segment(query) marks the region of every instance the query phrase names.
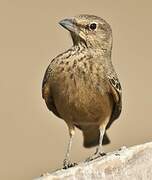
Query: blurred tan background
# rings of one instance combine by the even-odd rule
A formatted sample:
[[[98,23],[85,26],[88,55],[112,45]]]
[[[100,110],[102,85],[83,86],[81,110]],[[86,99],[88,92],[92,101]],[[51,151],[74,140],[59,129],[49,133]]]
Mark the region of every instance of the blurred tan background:
[[[0,180],[29,180],[40,175],[42,173],[48,171],[50,172],[62,167],[62,163],[67,145],[68,137],[68,133],[66,125],[63,121],[57,118],[48,111],[44,102],[41,97],[41,83],[45,70],[49,63],[49,59],[51,59],[71,46],[71,40],[68,32],[58,25],[59,20],[82,13],[94,14],[100,16],[108,21],[112,25],[114,39],[113,54],[113,62],[118,73],[123,87],[123,111],[120,118],[116,121],[108,132],[112,142],[110,145],[105,147],[105,151],[111,151],[124,145],[129,146],[136,144],[147,142],[152,140],[152,120],[151,116],[152,108],[152,13],[152,2],[147,0],[130,0],[126,1],[118,0],[92,0],[94,1],[80,0],[75,1],[67,0],[57,0],[53,1],[49,0],[4,0],[0,2]],[[84,149],[82,146],[82,139],[81,132],[77,131],[72,148],[72,157],[74,161],[81,161],[89,156],[96,149]]]

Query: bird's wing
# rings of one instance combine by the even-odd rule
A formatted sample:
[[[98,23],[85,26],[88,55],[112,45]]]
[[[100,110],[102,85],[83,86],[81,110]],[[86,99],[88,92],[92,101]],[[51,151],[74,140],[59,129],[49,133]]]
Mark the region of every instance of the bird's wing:
[[[107,125],[106,129],[108,129],[111,125],[120,115],[122,108],[122,92],[121,85],[117,77],[115,76],[110,76],[108,77],[108,81],[110,88],[110,93],[112,96],[114,103],[112,112],[110,120],[108,124]]]
[[[53,96],[51,90],[51,79],[50,81],[51,67],[50,69],[51,64],[50,64],[47,69],[44,76],[42,84],[42,96],[45,101],[47,106],[49,110],[53,112],[56,116],[60,117],[60,116],[57,110],[55,105]]]

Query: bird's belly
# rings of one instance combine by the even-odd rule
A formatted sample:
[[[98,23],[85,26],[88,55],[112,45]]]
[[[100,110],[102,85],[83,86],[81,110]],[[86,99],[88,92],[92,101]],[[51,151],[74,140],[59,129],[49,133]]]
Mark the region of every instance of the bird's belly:
[[[55,101],[56,107],[60,115],[67,123],[70,122],[77,126],[86,125],[92,124],[99,125],[108,117],[109,117],[111,113],[111,109],[112,109],[109,97],[106,92],[100,92],[94,88],[87,85],[86,83],[79,81],[79,83],[76,82],[75,84],[71,83],[66,83],[62,82],[56,86],[55,93],[53,93],[55,97]]]

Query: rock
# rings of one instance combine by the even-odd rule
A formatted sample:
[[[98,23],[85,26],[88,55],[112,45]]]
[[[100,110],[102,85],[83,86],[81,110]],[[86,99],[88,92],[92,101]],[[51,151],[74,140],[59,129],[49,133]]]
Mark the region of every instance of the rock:
[[[123,147],[119,150],[111,153],[109,153],[105,156],[89,162],[84,162],[80,163],[76,166],[65,170],[62,169],[57,171],[50,174],[48,173],[41,177],[34,179],[37,180],[63,180],[61,179],[68,180],[100,180],[98,179],[107,180],[152,180],[152,142],[144,144],[135,146],[129,148]]]

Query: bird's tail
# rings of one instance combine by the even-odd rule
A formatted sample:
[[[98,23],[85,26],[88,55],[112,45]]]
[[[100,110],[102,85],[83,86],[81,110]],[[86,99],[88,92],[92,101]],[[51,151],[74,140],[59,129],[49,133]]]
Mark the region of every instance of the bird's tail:
[[[91,128],[83,130],[84,143],[83,141],[83,143],[84,147],[88,148],[96,146],[99,144],[100,134],[100,132],[98,128]],[[110,139],[108,137],[106,133],[105,132],[103,139],[103,143],[101,144],[105,145],[110,143]]]

